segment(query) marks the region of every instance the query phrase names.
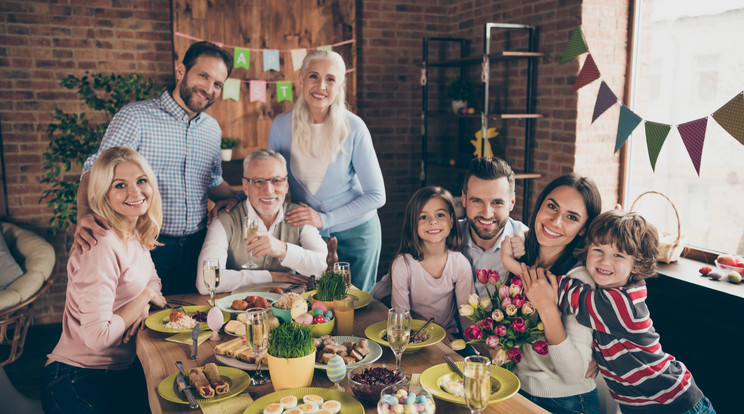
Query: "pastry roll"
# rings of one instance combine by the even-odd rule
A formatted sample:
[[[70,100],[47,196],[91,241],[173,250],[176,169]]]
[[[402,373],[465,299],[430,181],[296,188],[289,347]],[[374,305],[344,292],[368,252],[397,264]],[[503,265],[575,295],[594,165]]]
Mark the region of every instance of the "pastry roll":
[[[214,363],[207,363],[204,367],[203,373],[206,377],[211,385],[214,389],[217,395],[223,394],[229,392],[229,385],[227,381],[223,379],[219,373],[218,366]]]
[[[206,399],[213,398],[215,394],[215,392],[204,374],[200,368],[193,368],[189,373],[189,381],[191,385],[195,387],[198,393],[201,397]]]

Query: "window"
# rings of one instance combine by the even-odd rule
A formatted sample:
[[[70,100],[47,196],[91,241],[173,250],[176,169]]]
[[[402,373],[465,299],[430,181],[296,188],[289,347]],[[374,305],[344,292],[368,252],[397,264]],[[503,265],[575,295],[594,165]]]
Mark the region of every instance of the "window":
[[[672,200],[679,211],[682,231],[687,238],[688,246],[697,249],[744,254],[744,145],[727,133],[710,115],[744,90],[744,47],[741,42],[744,37],[744,4],[739,0],[713,0],[701,2],[680,2],[676,0],[636,0],[636,27],[631,109],[644,120],[671,125],[677,125],[709,116],[698,176],[685,146],[676,128],[672,127],[661,149],[654,172],[651,166],[642,122],[629,140],[625,205],[630,205],[640,193],[650,190],[661,192]],[[635,209],[665,232],[676,234],[676,220],[672,210],[663,198],[643,197]]]

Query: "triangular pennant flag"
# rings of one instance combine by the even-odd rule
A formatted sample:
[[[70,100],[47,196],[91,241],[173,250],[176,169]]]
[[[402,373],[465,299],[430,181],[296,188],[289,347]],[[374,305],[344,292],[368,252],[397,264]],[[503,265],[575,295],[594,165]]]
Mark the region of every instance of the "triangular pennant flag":
[[[743,145],[744,143],[744,92],[737,95],[727,103],[711,115],[719,125]]]
[[[295,71],[300,69],[302,65],[303,60],[307,53],[306,49],[292,49],[291,52],[291,56],[293,64],[293,68]]]
[[[266,102],[266,86],[267,82],[260,80],[253,80],[249,82],[250,98],[250,102],[260,101],[262,102]]]
[[[600,86],[595,105],[592,119],[592,123],[601,115],[608,109],[612,106],[617,103],[617,98],[604,81],[602,81]]]
[[[573,87],[571,92],[574,93],[579,89],[599,78],[600,74],[595,62],[593,59],[591,54],[589,54],[586,59]]]
[[[234,68],[239,68],[241,67],[246,69],[250,69],[250,49],[247,49],[235,47],[234,50]]]
[[[700,164],[707,125],[707,115],[706,117],[678,125],[677,128],[688,152],[699,177],[700,171]]]
[[[332,51],[332,45],[324,45],[316,48],[317,50],[322,51]]]
[[[619,150],[631,134],[642,120],[639,116],[623,105],[621,105],[616,138],[615,153]]]
[[[292,86],[292,81],[280,81],[276,83],[277,101],[280,102],[285,101],[283,100],[293,101]]]
[[[658,156],[671,128],[670,125],[646,121],[645,124],[645,132],[650,163],[654,172]]]
[[[263,70],[268,71],[272,70],[279,71],[279,50],[274,50],[264,49],[263,52]]]
[[[576,57],[588,51],[588,49],[585,38],[580,25],[574,31],[559,61],[559,64],[563,64]]]
[[[223,86],[222,93],[222,100],[232,99],[239,102],[240,94],[240,81],[236,79],[228,78],[225,82]]]

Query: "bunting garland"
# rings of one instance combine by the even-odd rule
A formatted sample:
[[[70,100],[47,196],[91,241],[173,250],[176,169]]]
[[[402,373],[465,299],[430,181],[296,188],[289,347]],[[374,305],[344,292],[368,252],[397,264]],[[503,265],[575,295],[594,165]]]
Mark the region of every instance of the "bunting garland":
[[[299,70],[308,50],[323,50],[332,51],[336,47],[354,43],[354,39],[327,45],[323,45],[313,48],[291,49],[265,49],[247,48],[225,44],[218,42],[211,41],[220,47],[233,49],[233,68],[239,68],[250,69],[251,54],[260,54],[262,68],[264,72],[271,71],[280,71],[280,53],[289,53],[291,59],[293,72]],[[292,80],[281,81],[244,80],[228,78],[223,86],[222,99],[232,99],[236,101],[240,101],[240,91],[241,83],[248,83],[250,102],[258,101],[266,103],[266,89],[268,84],[276,84],[276,95],[278,102],[287,101],[293,101]],[[175,35],[195,41],[201,41],[206,40],[175,31]],[[354,68],[348,68],[346,73],[353,72]]]
[[[650,164],[654,171],[659,154],[673,125],[664,124],[645,120],[621,103],[606,83],[602,81],[600,85],[595,104],[592,119],[592,123],[617,102],[621,104],[616,137],[615,152],[617,152],[641,122],[645,124],[644,128]],[[725,131],[742,144],[744,144],[744,90],[720,108],[710,115]],[[700,165],[707,127],[708,116],[676,125],[678,131],[698,176],[700,175]],[[580,25],[574,31],[558,63],[563,64],[589,51],[583,32]],[[597,79],[601,79],[601,74],[590,52],[579,73],[572,89],[572,94]]]

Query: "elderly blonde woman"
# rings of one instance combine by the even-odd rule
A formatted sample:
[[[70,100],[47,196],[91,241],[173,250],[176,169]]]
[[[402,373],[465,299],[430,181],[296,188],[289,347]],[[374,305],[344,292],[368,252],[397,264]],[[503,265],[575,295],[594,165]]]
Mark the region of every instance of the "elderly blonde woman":
[[[88,201],[93,211],[108,221],[111,227],[88,252],[74,247],[67,264],[68,280],[61,338],[48,358],[44,371],[42,404],[46,413],[148,412],[147,393],[141,365],[136,360],[135,345],[132,338],[147,316],[150,304],[160,307],[165,306],[165,300],[160,291],[161,284],[148,251],[155,246],[162,220],[161,200],[153,170],[142,156],[130,148],[114,147],[103,152],[92,168],[88,194]]]
[[[292,201],[302,206],[286,214],[287,223],[298,225],[309,224],[319,228],[323,237],[335,236],[338,240],[338,256],[340,260],[350,262],[353,285],[369,293],[375,281],[381,246],[381,230],[377,210],[385,204],[384,182],[369,131],[361,118],[347,110],[345,102],[345,79],[346,67],[340,55],[330,51],[314,51],[307,54],[301,68],[299,85],[302,90],[292,110],[277,117],[272,124],[269,136],[269,148],[282,154],[288,161],[289,182]]]

